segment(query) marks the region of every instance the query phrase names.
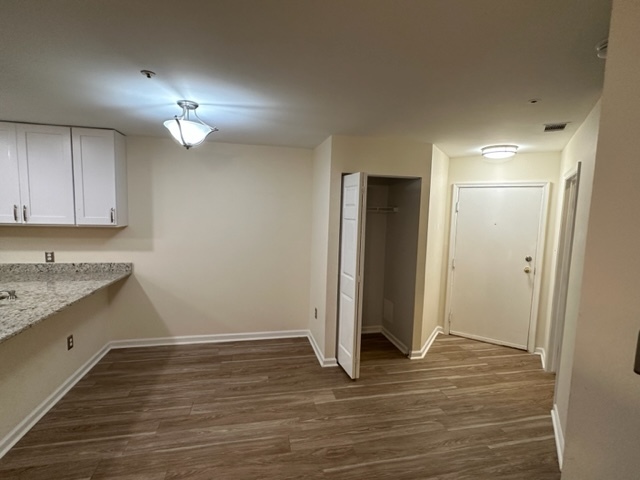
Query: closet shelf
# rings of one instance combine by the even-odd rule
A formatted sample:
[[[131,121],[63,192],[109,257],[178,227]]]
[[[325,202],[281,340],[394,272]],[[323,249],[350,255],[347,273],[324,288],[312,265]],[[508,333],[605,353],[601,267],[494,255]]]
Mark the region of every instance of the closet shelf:
[[[399,210],[399,208],[394,206],[381,206],[377,207],[367,207],[367,212],[370,213],[397,213]]]

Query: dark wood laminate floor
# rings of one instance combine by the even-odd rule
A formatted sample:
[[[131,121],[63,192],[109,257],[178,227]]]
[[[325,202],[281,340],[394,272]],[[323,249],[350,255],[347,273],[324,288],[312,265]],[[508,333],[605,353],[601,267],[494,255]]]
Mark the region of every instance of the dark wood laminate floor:
[[[555,480],[560,479],[550,416],[554,377],[541,371],[539,358],[520,351],[449,336],[439,336],[425,360],[409,361],[380,335],[367,335],[363,341],[361,379],[353,383],[339,368],[320,368],[307,339],[300,339],[112,350],[0,461],[1,479],[122,479],[127,480],[292,479],[497,480]]]

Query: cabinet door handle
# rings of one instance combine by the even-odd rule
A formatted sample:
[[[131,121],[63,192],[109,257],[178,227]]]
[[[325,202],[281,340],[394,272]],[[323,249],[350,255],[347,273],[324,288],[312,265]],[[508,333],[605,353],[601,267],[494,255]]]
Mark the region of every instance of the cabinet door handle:
[[[115,208],[111,208],[110,213],[110,219],[112,224],[115,223]]]
[[[17,222],[19,221],[18,214],[18,205],[14,204],[13,207],[13,211],[14,221]]]
[[[27,207],[25,204],[23,207],[23,218],[24,222],[27,222]]]

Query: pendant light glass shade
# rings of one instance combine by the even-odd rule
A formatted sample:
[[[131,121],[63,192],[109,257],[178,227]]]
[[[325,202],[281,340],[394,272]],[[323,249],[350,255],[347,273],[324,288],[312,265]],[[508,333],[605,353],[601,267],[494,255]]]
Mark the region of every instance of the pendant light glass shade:
[[[203,122],[197,115],[195,111],[199,105],[195,102],[187,100],[181,100],[176,103],[184,110],[182,114],[164,122],[164,126],[168,129],[174,139],[181,145],[188,149],[201,144],[211,132],[219,131],[216,127],[211,127]],[[193,111],[194,120],[190,118],[190,111]]]
[[[517,145],[495,145],[482,148],[482,156],[493,159],[503,159],[508,158],[513,156],[517,153],[518,147]]]

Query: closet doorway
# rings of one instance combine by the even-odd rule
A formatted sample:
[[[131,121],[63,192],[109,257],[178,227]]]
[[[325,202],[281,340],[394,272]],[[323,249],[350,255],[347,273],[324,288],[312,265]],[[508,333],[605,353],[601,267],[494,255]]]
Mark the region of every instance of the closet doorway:
[[[338,362],[352,379],[358,378],[360,373],[360,350],[362,334],[380,332],[404,354],[410,354],[413,337],[421,189],[421,178],[407,178],[372,176],[362,173],[343,176],[339,282],[338,329]]]

